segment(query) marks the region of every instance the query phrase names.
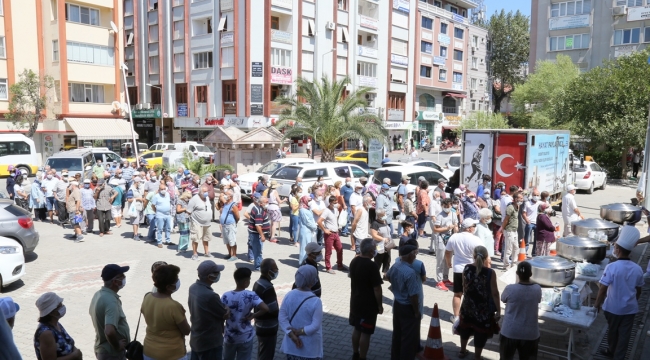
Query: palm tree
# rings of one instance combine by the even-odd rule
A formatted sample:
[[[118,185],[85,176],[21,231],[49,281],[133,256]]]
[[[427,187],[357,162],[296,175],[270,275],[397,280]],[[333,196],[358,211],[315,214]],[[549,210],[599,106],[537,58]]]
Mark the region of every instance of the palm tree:
[[[334,154],[337,146],[347,139],[362,139],[367,145],[370,139],[384,139],[387,133],[378,115],[367,113],[360,113],[359,109],[368,106],[364,96],[371,88],[362,88],[344,97],[346,86],[350,84],[350,79],[347,77],[339,81],[330,81],[325,75],[321,80],[313,82],[300,77],[296,81],[297,90],[295,95],[289,98],[283,97],[278,100],[280,104],[287,106],[275,126],[285,130],[284,139],[288,138],[305,136],[313,138],[315,143],[320,146],[322,153],[321,161],[330,162],[335,160]]]
[[[196,158],[189,151],[185,149],[183,159],[182,157],[181,162],[184,168],[191,171],[193,173],[198,175],[202,178],[208,174],[212,174],[217,171],[223,171],[228,170],[232,172],[235,170],[231,165],[227,164],[220,165],[210,164],[205,164],[204,159],[200,157]],[[164,165],[156,170],[158,175],[164,168],[170,173],[175,172],[176,167],[172,165]]]

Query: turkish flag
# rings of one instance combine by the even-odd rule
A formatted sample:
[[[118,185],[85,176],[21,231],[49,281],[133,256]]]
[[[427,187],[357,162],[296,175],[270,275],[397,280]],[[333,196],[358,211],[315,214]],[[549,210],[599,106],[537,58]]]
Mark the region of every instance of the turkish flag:
[[[493,184],[501,181],[505,183],[507,189],[512,185],[516,185],[525,188],[526,145],[520,145],[520,143],[526,144],[527,138],[526,134],[499,133],[497,136],[494,157],[494,173]]]

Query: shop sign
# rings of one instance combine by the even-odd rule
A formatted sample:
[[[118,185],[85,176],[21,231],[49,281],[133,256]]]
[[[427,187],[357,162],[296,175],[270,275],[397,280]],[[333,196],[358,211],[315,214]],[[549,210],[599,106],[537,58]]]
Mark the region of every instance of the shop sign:
[[[381,163],[383,156],[383,145],[381,140],[373,138],[369,140],[368,147],[368,163],[369,167],[373,168],[377,168],[381,167]]]
[[[251,104],[251,115],[263,115],[263,104]]]
[[[442,56],[434,56],[433,59],[433,65],[444,66],[446,65],[446,58]]]
[[[283,43],[288,44],[292,44],[292,33],[273,29],[271,31],[271,40],[274,41]]]
[[[363,46],[358,46],[358,55],[361,56],[377,59],[378,57],[378,50],[376,49],[371,48]]]
[[[186,103],[178,103],[177,106],[177,116],[180,117],[188,117],[188,104]]]
[[[588,27],[590,26],[590,14],[580,15],[559,17],[549,18],[549,30],[557,30],[577,28]],[[628,15],[628,21],[630,21],[629,18],[629,12]]]
[[[222,32],[221,35],[221,45],[222,47],[226,45],[233,45],[234,41],[234,32]]]
[[[153,129],[155,124],[155,120],[150,118],[148,119],[139,119],[138,121],[134,121],[134,128],[139,129]]]
[[[249,128],[259,127],[263,127],[267,125],[267,120],[263,117],[222,117],[220,118],[209,118],[203,119],[202,123],[203,127],[211,127],[222,126],[226,127],[230,126],[235,127],[248,129]],[[263,105],[257,105],[261,107]]]
[[[392,54],[391,55],[391,63],[399,65],[408,66],[408,58],[400,55]]]
[[[358,75],[357,78],[358,78],[359,86],[376,88],[377,86],[377,78]]]
[[[161,110],[159,109],[146,109],[138,110],[136,109],[132,111],[132,118],[135,119],[157,118],[161,118],[162,117]]]
[[[615,47],[614,52],[615,50],[615,55],[614,53],[615,58],[619,58],[618,57],[630,55],[636,51],[637,47],[636,45],[629,45],[625,46],[619,46]]]
[[[271,83],[280,84],[284,84],[291,85],[293,82],[292,72],[292,68],[279,66],[271,66]]]
[[[438,34],[438,42],[442,45],[449,45],[451,40],[450,37],[444,34]]]
[[[410,11],[410,5],[408,0],[393,0],[393,9],[396,9],[406,13],[409,13]]]
[[[255,103],[259,103],[263,102],[263,85],[257,84],[251,84],[251,102]]]
[[[463,89],[463,85],[460,83],[453,83],[452,85],[452,89],[455,90],[462,91]]]
[[[404,110],[394,109],[388,109],[387,118],[387,120],[391,121],[403,121],[404,119]]]
[[[452,14],[452,18],[454,22],[455,21],[461,23],[465,23],[465,18],[463,16],[456,14]]]
[[[377,30],[378,28],[378,20],[373,18],[368,17],[363,15],[360,15],[360,26],[371,29]]]
[[[252,62],[252,66],[251,77],[263,77],[263,63],[261,62]]]
[[[386,121],[384,125],[385,128],[390,130],[407,129],[408,129],[411,124],[412,123],[400,121]]]
[[[369,114],[378,115],[378,109],[376,108],[366,107],[364,108],[359,108],[359,114]]]
[[[434,111],[426,110],[424,111],[416,111],[417,115],[417,117],[416,115],[417,120],[440,121],[442,121],[445,119],[445,115],[442,113],[440,113]]]
[[[627,10],[627,22],[631,21],[650,20],[650,5],[646,5],[648,6],[636,7],[629,7]]]
[[[445,118],[445,122],[449,125],[459,125],[462,120],[462,117],[457,115],[446,115]]]

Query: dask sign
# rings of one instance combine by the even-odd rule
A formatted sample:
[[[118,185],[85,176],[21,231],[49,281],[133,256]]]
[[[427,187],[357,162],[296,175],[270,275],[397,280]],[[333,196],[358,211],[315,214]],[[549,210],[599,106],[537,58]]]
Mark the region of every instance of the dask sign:
[[[271,66],[271,83],[280,84],[284,84],[291,85],[293,82],[292,72],[292,68],[288,67],[276,66]]]

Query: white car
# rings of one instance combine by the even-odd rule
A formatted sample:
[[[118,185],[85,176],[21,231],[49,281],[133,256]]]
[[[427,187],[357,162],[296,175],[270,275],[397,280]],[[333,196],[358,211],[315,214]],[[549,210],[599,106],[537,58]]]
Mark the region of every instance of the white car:
[[[242,196],[247,197],[252,196],[252,187],[255,182],[257,182],[259,177],[263,175],[268,175],[269,177],[277,170],[285,166],[304,164],[311,164],[316,163],[316,160],[305,158],[281,158],[270,161],[255,171],[253,172],[239,175],[239,183]]]
[[[206,163],[210,163],[212,158],[213,154],[212,150],[205,145],[192,141],[186,141],[188,142],[176,143],[174,145],[174,150],[183,150],[187,149],[196,156],[204,159]]]
[[[460,153],[456,153],[451,155],[448,161],[449,162],[445,164],[447,169],[449,169],[452,173],[453,174],[456,170],[460,168],[461,164],[461,155]]]
[[[385,167],[407,166],[405,165],[412,166],[420,166],[429,167],[434,169],[442,173],[447,179],[453,176],[453,171],[443,168],[439,165],[431,160],[418,159],[404,158],[406,159],[401,159],[397,161],[392,161],[382,164],[382,167],[387,168]]]
[[[25,262],[23,248],[17,241],[4,237],[0,237],[0,292],[2,292],[2,288],[17,281],[25,275]]]
[[[438,186],[438,180],[442,178],[449,180],[441,172],[430,167],[418,166],[396,166],[394,167],[385,167],[374,170],[370,181],[378,185],[382,185],[385,178],[389,178],[391,183],[390,184],[389,197],[394,200],[394,194],[401,182],[402,176],[406,175],[411,178],[408,185],[407,183],[407,190],[414,189],[418,184],[418,177],[423,176],[429,183],[428,191],[432,191],[434,187]],[[393,210],[397,211],[397,205],[393,200]]]
[[[579,163],[574,163],[573,170],[574,186],[579,190],[586,190],[591,195],[596,187],[605,190],[607,181],[607,172],[598,165],[597,163],[589,161],[584,161],[584,167]]]
[[[295,183],[296,177],[302,177],[302,188],[304,193],[307,194],[309,189],[313,186],[319,177],[322,177],[323,182],[329,185],[333,185],[338,181],[345,183],[346,177],[350,177],[353,182],[358,182],[361,177],[371,178],[371,173],[364,170],[360,167],[356,165],[336,162],[337,163],[322,163],[306,164],[285,166],[275,171],[271,176],[269,182],[275,180],[279,183],[278,194],[283,198],[290,196],[291,185]]]

